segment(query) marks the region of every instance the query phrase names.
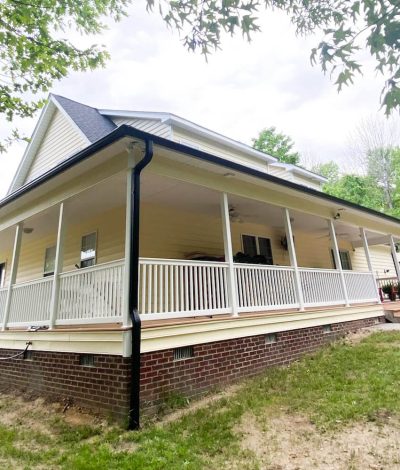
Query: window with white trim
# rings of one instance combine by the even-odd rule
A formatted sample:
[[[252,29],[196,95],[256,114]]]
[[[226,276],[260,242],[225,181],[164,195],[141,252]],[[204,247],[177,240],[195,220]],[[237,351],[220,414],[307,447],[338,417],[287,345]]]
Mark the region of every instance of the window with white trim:
[[[83,268],[92,266],[96,264],[96,254],[97,236],[97,232],[93,232],[86,235],[82,236],[81,243],[80,263],[80,267]]]
[[[266,258],[266,264],[273,265],[273,260],[271,244],[271,240],[268,238],[242,234],[242,246],[244,254],[253,257],[258,255]]]
[[[56,246],[54,245],[55,246],[47,247],[45,251],[44,270],[44,276],[50,276],[54,274],[55,266]]]
[[[342,268],[344,270],[352,270],[351,258],[350,255],[349,251],[345,250],[339,250],[339,254],[341,262]],[[332,249],[331,253],[334,269],[337,269],[334,254]]]

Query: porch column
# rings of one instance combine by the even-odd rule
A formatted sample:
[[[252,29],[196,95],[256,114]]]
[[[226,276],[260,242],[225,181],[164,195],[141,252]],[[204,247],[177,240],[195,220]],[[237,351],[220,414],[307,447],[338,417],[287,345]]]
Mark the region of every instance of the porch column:
[[[328,218],[328,223],[329,231],[331,242],[336,268],[339,272],[345,302],[346,306],[350,306],[348,295],[347,288],[343,271],[337,241],[333,220]]]
[[[285,231],[290,261],[290,265],[294,268],[295,279],[295,283],[296,295],[299,303],[299,307],[300,311],[304,311],[304,298],[301,283],[300,273],[298,267],[297,259],[294,242],[289,210],[284,207],[283,211]]]
[[[363,227],[360,227],[360,236],[362,240],[363,245],[366,259],[368,268],[374,280],[376,287],[377,285],[376,278],[374,274],[373,269],[368,243],[368,242],[365,230]],[[378,288],[376,289],[377,293],[377,299],[378,303],[382,303],[381,302]]]
[[[221,193],[221,211],[223,230],[224,244],[225,262],[228,263],[228,268],[227,279],[228,297],[232,311],[232,316],[238,316],[238,310],[237,293],[235,276],[233,259],[232,244],[230,225],[229,212],[228,198],[226,193]]]
[[[55,326],[58,312],[59,300],[60,276],[63,266],[63,256],[64,246],[65,230],[64,207],[64,203],[59,204],[59,213],[55,259],[54,272],[52,290],[50,309],[50,329],[53,329]]]
[[[23,223],[16,224],[16,227],[11,266],[9,282],[4,313],[2,331],[6,330],[9,318],[11,304],[12,290],[14,283],[15,285],[18,266],[22,238],[23,228]]]
[[[124,263],[124,276],[123,291],[122,314],[123,326],[126,327],[131,326],[132,322],[131,321],[129,309],[129,297],[130,275],[130,270],[129,263],[131,251],[131,243],[130,239],[132,222],[131,209],[131,203],[132,199],[131,194],[133,189],[132,186],[132,174],[134,165],[135,165],[133,149],[128,149],[128,167],[126,171],[126,205],[125,228],[125,240]]]
[[[394,240],[392,235],[390,235],[390,240],[391,252],[395,269],[396,270],[396,274],[399,281],[400,283],[400,267],[399,263],[397,259],[397,255],[395,245]]]

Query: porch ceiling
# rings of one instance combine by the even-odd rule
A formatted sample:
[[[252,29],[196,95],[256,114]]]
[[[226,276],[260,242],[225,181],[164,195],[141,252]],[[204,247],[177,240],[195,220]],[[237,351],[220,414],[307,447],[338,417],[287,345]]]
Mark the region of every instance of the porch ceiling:
[[[179,211],[210,215],[214,217],[220,217],[220,192],[211,189],[158,175],[145,171],[142,176],[142,202],[173,208]],[[65,205],[67,221],[73,223],[84,218],[95,217],[115,208],[124,206],[126,199],[126,172],[121,172],[66,201]],[[239,215],[231,223],[239,223],[243,222],[266,225],[284,231],[282,208],[234,195],[229,195],[229,206]],[[25,220],[25,227],[33,228],[33,232],[29,236],[32,241],[52,232],[56,233],[58,218],[58,206],[54,206]],[[312,233],[318,238],[328,237],[328,229],[326,221],[319,217],[292,210],[291,215],[293,230]],[[335,224],[337,237],[356,244],[360,242],[359,229],[336,219]],[[8,229],[0,232],[0,245],[12,246],[14,234],[14,229]],[[376,240],[382,244],[382,235],[371,232],[366,232],[371,244]]]
[[[211,215],[219,217],[220,211],[220,193],[203,187],[149,173],[143,174],[142,197],[143,202],[151,203],[156,205],[172,207],[178,210],[187,212]],[[231,223],[240,223],[244,222],[267,225],[276,229],[284,230],[282,208],[234,195],[229,195],[229,205],[238,216]],[[292,227],[294,231],[298,230],[304,232],[312,233],[318,238],[328,237],[328,226],[325,219],[298,211],[291,210]],[[361,240],[358,227],[352,226],[336,219],[335,225],[338,238],[353,242],[357,242]],[[367,232],[368,239],[373,240],[379,235],[372,232]]]

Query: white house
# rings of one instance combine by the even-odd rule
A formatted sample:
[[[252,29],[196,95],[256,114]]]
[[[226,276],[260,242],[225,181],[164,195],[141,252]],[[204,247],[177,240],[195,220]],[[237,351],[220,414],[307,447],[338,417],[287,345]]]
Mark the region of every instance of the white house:
[[[280,163],[273,157],[172,114],[95,109],[60,96],[50,95],[7,195],[0,203],[0,354],[6,359],[28,348],[23,356],[0,362],[3,383],[58,398],[66,395],[82,405],[107,410],[121,417],[129,413],[131,428],[138,424],[139,402],[146,408],[154,408],[171,392],[194,396],[217,384],[255,373],[268,365],[287,362],[348,330],[384,319],[375,278],[400,276],[395,244],[400,237],[400,225],[397,219],[320,192],[325,178],[299,167]]]

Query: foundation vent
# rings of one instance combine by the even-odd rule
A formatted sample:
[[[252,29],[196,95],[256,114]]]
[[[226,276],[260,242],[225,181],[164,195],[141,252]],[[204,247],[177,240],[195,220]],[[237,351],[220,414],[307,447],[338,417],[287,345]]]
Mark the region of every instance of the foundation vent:
[[[323,328],[323,333],[331,333],[332,331],[332,327],[329,323],[328,325],[324,325]]]
[[[270,333],[265,335],[265,343],[268,344],[272,344],[277,342],[277,334],[275,333]]]
[[[88,367],[95,367],[94,355],[90,354],[81,354],[79,358],[79,363],[81,366]]]
[[[186,346],[188,347],[183,347],[174,349],[174,361],[182,360],[195,357],[194,356],[194,350],[193,346]]]
[[[26,350],[23,356],[23,359],[29,361],[33,361],[33,351],[31,350]]]

